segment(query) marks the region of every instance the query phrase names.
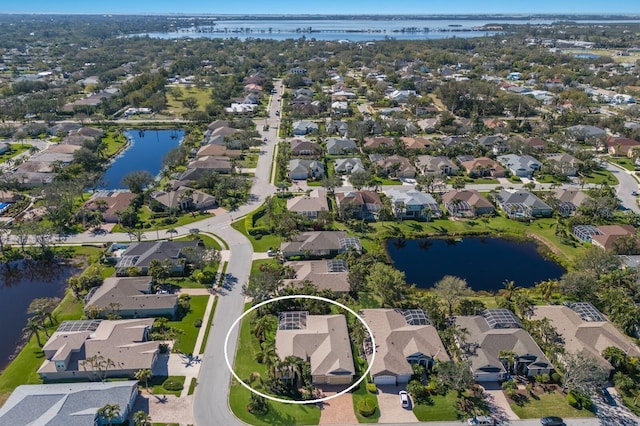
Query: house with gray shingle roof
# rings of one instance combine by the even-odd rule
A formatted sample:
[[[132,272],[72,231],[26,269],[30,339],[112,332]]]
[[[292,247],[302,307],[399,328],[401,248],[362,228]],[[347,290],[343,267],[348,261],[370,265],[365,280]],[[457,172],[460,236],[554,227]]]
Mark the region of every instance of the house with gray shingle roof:
[[[325,172],[324,165],[319,161],[314,160],[292,159],[289,163],[289,175],[292,180],[303,180],[311,178],[318,178],[324,176]]]
[[[480,315],[455,317],[455,323],[460,329],[464,329],[468,332],[464,343],[460,345],[463,352],[463,356],[470,361],[474,379],[478,382],[495,382],[505,380],[509,374],[525,375],[531,377],[541,374],[550,374],[553,368],[550,362],[528,332],[523,329],[519,321],[512,312],[506,309],[487,309]],[[517,355],[514,365],[508,368],[508,362],[500,357],[502,351],[513,352]]]
[[[525,155],[508,154],[497,157],[498,162],[505,166],[511,173],[511,174],[515,176],[531,178],[534,172],[538,171],[543,166],[540,162],[531,156]]]
[[[453,175],[459,172],[459,168],[450,158],[443,156],[437,156],[423,155],[417,157],[416,164],[420,172],[424,175]]]
[[[525,219],[535,217],[552,217],[553,208],[548,205],[535,195],[528,191],[524,190],[511,190],[503,189],[497,194],[496,199],[500,206],[511,219]]]
[[[183,273],[185,268],[185,260],[182,251],[185,249],[198,247],[199,241],[145,241],[131,243],[123,253],[116,265],[116,272],[125,272],[128,267],[136,267],[140,269],[143,275],[147,273],[151,261],[156,260],[162,261],[166,260],[170,262],[172,266],[172,273]]]
[[[345,260],[337,259],[339,260],[311,260],[286,262],[284,267],[289,267],[295,273],[292,278],[283,280],[285,284],[290,284],[295,287],[308,280],[312,282],[320,291],[325,290],[330,290],[334,293],[339,294],[347,294],[350,290],[350,286],[348,278],[348,267]]]
[[[120,408],[120,414],[110,421],[113,425],[124,423],[131,414],[138,395],[138,381],[124,381],[104,382],[93,382],[48,384],[34,384],[18,386],[12,393],[0,409],[0,425],[47,425],[82,426],[106,424],[107,419],[99,419],[98,410],[107,404],[117,404]]]
[[[406,191],[394,188],[384,191],[385,195],[390,198],[395,216],[404,219],[417,219],[428,220],[432,217],[442,217],[442,212],[436,200],[430,195],[413,189]]]
[[[318,132],[318,125],[315,123],[307,120],[295,121],[292,126],[293,130],[293,134],[297,136],[303,136],[309,134]]]
[[[324,211],[328,213],[329,209],[326,195],[326,191],[322,189],[314,189],[307,196],[294,197],[287,200],[287,210],[303,215],[311,219],[317,219],[320,212]]]
[[[286,241],[281,244],[281,252],[284,258],[289,258],[293,256],[332,257],[349,250],[355,250],[359,252],[363,249],[358,238],[348,237],[346,232],[342,231],[314,231],[300,233],[293,236],[291,241]]]
[[[365,171],[365,168],[360,158],[345,158],[343,159],[338,159],[334,161],[334,168],[337,173],[343,173],[350,174],[357,171]]]
[[[589,125],[575,125],[565,129],[565,134],[570,137],[578,141],[590,141],[599,140],[603,141],[606,137],[606,131],[598,127]]]
[[[331,155],[341,155],[347,153],[357,152],[358,148],[356,144],[353,140],[347,139],[329,138],[326,143],[327,153]]]

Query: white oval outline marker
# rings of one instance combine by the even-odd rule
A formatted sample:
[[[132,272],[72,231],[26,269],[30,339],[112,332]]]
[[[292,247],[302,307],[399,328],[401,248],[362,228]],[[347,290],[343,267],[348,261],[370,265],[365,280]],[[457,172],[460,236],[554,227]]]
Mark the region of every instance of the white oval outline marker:
[[[224,353],[226,365],[235,379],[243,386],[250,391],[262,397],[276,402],[292,404],[314,404],[327,401],[345,394],[358,386],[366,377],[370,373],[376,354],[375,347],[375,340],[372,331],[368,325],[358,314],[348,307],[340,303],[330,299],[318,296],[308,295],[289,295],[274,298],[260,303],[250,308],[234,321],[226,335],[224,346]],[[228,355],[228,343],[231,332],[245,316],[260,307],[270,303],[282,300],[295,299],[300,298],[318,300],[330,303],[340,307],[346,310],[357,318],[365,327],[370,336],[373,350],[371,360],[368,367],[365,372],[361,375],[360,379],[347,388],[337,394],[322,398],[311,400],[286,400],[262,393],[245,383],[236,373],[231,365]]]

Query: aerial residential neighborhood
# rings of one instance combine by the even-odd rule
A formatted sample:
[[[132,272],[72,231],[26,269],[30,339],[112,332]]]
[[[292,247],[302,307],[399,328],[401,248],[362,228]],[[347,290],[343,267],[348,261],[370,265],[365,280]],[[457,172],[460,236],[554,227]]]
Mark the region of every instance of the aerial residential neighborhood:
[[[468,17],[419,15],[273,15],[268,15],[181,14],[12,14],[0,8],[0,306],[3,324],[0,358],[0,425],[353,425],[361,423],[458,425],[630,425],[640,423],[640,232],[640,107],[640,27],[634,15],[554,15],[549,18],[473,14]]]

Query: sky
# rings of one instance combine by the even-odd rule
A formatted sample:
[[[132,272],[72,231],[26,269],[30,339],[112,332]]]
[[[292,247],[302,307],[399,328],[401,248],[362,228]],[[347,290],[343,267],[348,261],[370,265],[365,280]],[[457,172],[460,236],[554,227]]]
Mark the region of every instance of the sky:
[[[0,0],[0,13],[63,13],[102,14],[106,13],[123,14],[156,14],[175,13],[194,14],[198,13],[213,14],[410,14],[463,14],[534,13],[538,14],[571,13],[589,14],[594,13],[622,13],[640,15],[640,6],[636,0],[614,0],[608,1],[596,0],[540,0],[536,1],[470,0],[443,1],[439,0],[250,0],[237,1],[211,0],[111,0],[104,1],[88,0],[31,0],[27,1],[7,0]]]

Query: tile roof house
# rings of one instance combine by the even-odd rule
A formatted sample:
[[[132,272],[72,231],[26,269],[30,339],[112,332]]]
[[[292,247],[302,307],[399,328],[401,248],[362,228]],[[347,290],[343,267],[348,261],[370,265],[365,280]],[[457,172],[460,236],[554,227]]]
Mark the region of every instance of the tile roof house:
[[[287,208],[288,210],[305,216],[311,219],[317,219],[319,213],[323,211],[329,212],[329,208],[325,190],[321,189],[315,189],[305,196],[294,197],[287,200]]]
[[[371,368],[370,374],[375,385],[388,385],[407,384],[413,374],[412,364],[421,364],[427,369],[433,366],[436,361],[449,361],[449,357],[437,331],[424,312],[420,310],[378,309],[363,309],[359,313],[370,328],[373,334],[376,346],[372,349],[370,339],[365,340],[365,352],[370,363],[374,348],[377,354]]]
[[[120,408],[120,414],[111,420],[111,424],[123,424],[131,414],[138,395],[138,381],[128,381],[68,383],[50,384],[35,384],[18,386],[12,393],[0,409],[0,425],[6,425],[81,426],[106,424],[107,420],[98,416],[98,410],[107,404],[117,404]]]
[[[379,149],[390,148],[394,146],[394,142],[392,138],[385,136],[379,136],[375,137],[368,137],[364,139],[363,148],[366,150],[375,150]]]
[[[619,239],[626,236],[636,236],[636,231],[633,225],[628,224],[626,225],[599,225],[597,228],[601,233],[591,236],[591,241],[593,245],[601,248],[607,250],[613,249],[615,246],[615,242]]]
[[[154,322],[153,318],[147,319],[107,320],[63,321],[43,347],[45,360],[37,371],[43,380],[52,380],[78,378],[101,379],[105,377],[133,377],[139,369],[153,369],[157,361],[160,341],[149,341],[149,334]],[[107,369],[90,360],[96,356],[105,360],[110,360],[114,363]]]
[[[297,156],[302,155],[318,155],[322,153],[322,149],[320,145],[316,143],[309,140],[303,139],[294,139],[290,141],[290,147],[291,155]]]
[[[470,177],[483,177],[490,176],[494,178],[501,178],[506,176],[506,170],[499,163],[487,157],[482,157],[476,158],[461,163]]]
[[[403,142],[407,149],[414,150],[424,150],[432,147],[434,143],[431,139],[429,139],[422,137],[414,137],[404,136],[400,138],[402,142]]]
[[[408,158],[396,155],[392,155],[390,156],[385,156],[375,162],[382,170],[387,175],[399,178],[411,178],[415,177],[415,169]]]
[[[640,142],[630,138],[610,136],[606,138],[605,145],[609,154],[617,156],[626,156],[633,157],[633,150],[640,148]]]
[[[525,144],[529,147],[537,151],[542,151],[547,147],[548,143],[544,139],[537,137],[531,137],[525,140]]]
[[[150,196],[157,202],[170,209],[195,210],[204,210],[217,207],[217,201],[215,197],[202,191],[183,186],[179,186],[176,190],[167,192],[165,191],[156,191]]]
[[[337,294],[344,294],[350,292],[350,285],[348,279],[348,267],[346,261],[339,259],[332,259],[330,260],[313,260],[286,262],[285,267],[291,268],[294,272],[294,277],[284,280],[284,283],[293,285],[294,287],[307,280],[312,282],[319,290],[330,290]]]
[[[365,167],[360,158],[343,158],[341,159],[336,159],[334,162],[334,168],[337,173],[341,173],[350,174],[357,171],[365,171]]]
[[[353,249],[360,252],[362,247],[358,238],[354,238],[348,237],[346,232],[342,231],[313,231],[296,234],[291,241],[286,241],[281,243],[281,252],[284,258],[288,258],[295,256],[332,257],[348,250]]]
[[[390,199],[395,216],[404,219],[419,219],[428,220],[432,217],[440,217],[442,212],[438,204],[431,195],[413,189],[405,191],[394,188],[384,191],[385,195]]]
[[[497,194],[496,199],[501,208],[507,213],[508,217],[515,219],[523,219],[535,217],[552,217],[553,209],[534,194],[526,190],[511,190],[503,189]]]
[[[85,203],[85,207],[89,210],[93,211],[98,210],[102,211],[103,221],[107,223],[117,223],[119,220],[118,213],[126,209],[130,205],[131,201],[135,198],[135,194],[130,192],[110,191],[103,192],[97,192]]]
[[[598,361],[599,364],[611,373],[614,367],[601,355],[603,350],[609,347],[619,348],[631,357],[640,357],[640,348],[612,324],[595,308],[589,302],[578,302],[561,305],[547,305],[534,307],[532,319],[539,319],[548,318],[562,339],[565,350],[569,353],[581,353]]]
[[[326,142],[327,153],[331,155],[341,155],[346,153],[350,153],[357,152],[358,148],[356,144],[353,140],[347,139],[329,138]]]
[[[85,298],[85,313],[96,309],[101,311],[101,317],[105,317],[108,312],[115,310],[119,316],[136,318],[161,316],[174,317],[178,306],[178,294],[167,294],[153,293],[152,278],[144,276],[142,277],[109,277],[105,279],[102,285],[91,290]]]
[[[425,155],[421,156],[418,156],[416,160],[416,165],[421,174],[426,175],[453,175],[458,174],[459,168],[450,158],[443,156],[436,156]]]
[[[297,136],[301,136],[309,134],[318,132],[318,125],[313,122],[305,120],[300,121],[293,122],[293,134]]]
[[[355,218],[372,220],[377,218],[378,214],[383,205],[378,194],[373,191],[360,190],[362,191],[352,191],[345,193],[335,193],[337,209],[341,217],[344,217],[347,213],[349,209],[354,209],[356,213],[354,213]]]
[[[138,267],[143,274],[147,274],[149,266],[152,260],[168,260],[172,265],[172,273],[179,274],[184,273],[185,265],[185,260],[182,251],[188,248],[198,248],[199,241],[145,241],[131,243],[123,253],[116,265],[116,272],[125,272],[128,267]]]
[[[350,384],[355,374],[354,361],[346,321],[344,315],[309,315],[305,312],[284,312],[281,316],[276,333],[275,344],[277,354],[282,359],[288,356],[295,356],[310,362],[312,384]],[[286,314],[298,314],[299,318],[292,322]]]
[[[318,178],[324,176],[325,172],[324,166],[321,161],[310,160],[296,159],[292,159],[289,163],[289,175],[292,180],[303,180],[311,178]]]
[[[466,342],[460,346],[464,355],[470,362],[474,378],[477,382],[493,382],[505,380],[509,374],[525,375],[531,377],[541,374],[550,374],[553,369],[552,365],[527,331],[523,329],[519,321],[511,311],[504,309],[486,309],[481,315],[469,316],[457,316],[454,321],[459,328],[467,330]],[[503,351],[515,352],[518,356],[512,371],[508,370],[500,356]]]
[[[522,177],[532,177],[533,173],[539,170],[543,166],[540,162],[534,158],[528,155],[507,154],[507,155],[498,156],[496,160],[502,164],[510,171],[512,175]]]
[[[477,190],[466,190],[450,191],[442,195],[442,200],[447,210],[452,216],[461,217],[475,217],[479,215],[486,215],[493,214],[495,209],[492,203],[483,196]]]

